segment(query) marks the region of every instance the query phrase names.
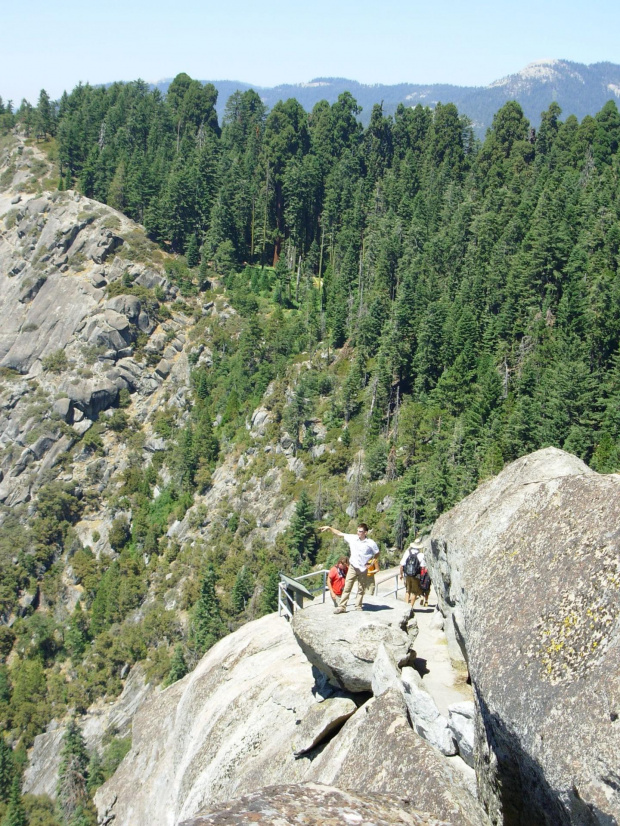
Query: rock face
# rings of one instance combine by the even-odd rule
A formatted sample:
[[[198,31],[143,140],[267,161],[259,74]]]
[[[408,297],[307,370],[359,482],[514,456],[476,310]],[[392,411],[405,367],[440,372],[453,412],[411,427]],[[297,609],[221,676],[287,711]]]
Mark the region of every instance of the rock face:
[[[447,756],[455,755],[457,751],[455,740],[447,719],[439,712],[433,699],[423,686],[420,676],[413,668],[403,668],[402,677],[404,688],[404,698],[414,730],[421,736]]]
[[[489,823],[470,792],[468,769],[458,758],[453,764],[415,733],[409,722],[403,691],[391,689],[359,706],[363,698],[347,697],[342,690],[333,688],[303,654],[286,619],[271,615],[247,624],[214,646],[190,675],[154,696],[134,716],[132,748],[114,776],[98,791],[95,800],[101,819],[112,818],[117,826],[170,826],[266,786],[310,781],[369,794],[407,796],[411,804],[441,820],[471,826]],[[247,801],[233,803],[230,816],[242,818]],[[331,627],[332,647],[337,648],[340,634]],[[220,806],[217,817],[225,817]]]
[[[411,607],[404,603],[390,598],[365,597],[363,611],[349,610],[345,614],[333,615],[333,605],[327,603],[311,605],[295,614],[292,623],[293,632],[300,646],[312,664],[325,674],[333,685],[355,692],[371,691],[374,664],[380,644],[384,645],[400,667],[412,663],[415,658],[413,646],[418,631]],[[337,626],[337,645],[334,645],[334,630]]]
[[[429,563],[440,604],[467,659],[477,705],[475,761],[480,794],[495,824],[612,824],[620,820],[620,476],[598,476],[575,457],[556,449],[545,449],[518,460],[438,520],[432,531]]]
[[[292,744],[295,756],[298,757],[309,752],[328,737],[331,732],[340,727],[357,711],[357,704],[349,697],[332,697],[326,699],[320,704],[311,709],[295,733]]]
[[[436,817],[463,826],[484,826],[488,821],[483,811],[470,794],[466,780],[457,763],[452,764],[412,730],[407,718],[407,709],[401,693],[391,688],[380,696],[369,701],[347,722],[339,735],[330,742],[313,761],[307,773],[308,779],[341,788],[363,790],[367,793],[390,794],[405,797],[419,809],[430,812]]]
[[[131,732],[131,722],[136,711],[146,700],[153,690],[152,686],[145,681],[142,666],[138,665],[132,671],[121,695],[116,702],[109,704],[101,702],[89,710],[89,715],[83,720],[82,731],[89,751],[101,750],[103,736],[111,730],[116,731],[116,736],[125,737]],[[53,799],[56,797],[63,736],[66,728],[53,723],[45,733],[36,737],[28,766],[24,772],[23,793],[46,794]]]
[[[316,742],[323,704],[326,733],[333,723],[333,709],[321,702],[333,693],[328,686],[321,695],[313,669],[298,646],[287,622],[276,615],[269,615],[248,624],[219,642],[187,677],[160,693],[138,712],[134,720],[132,749],[115,774],[95,795],[99,812],[114,814],[117,826],[170,826],[206,807],[264,786],[302,780],[310,760],[295,757],[296,737],[307,724]]]
[[[475,708],[472,702],[455,703],[449,707],[449,717],[448,724],[457,745],[459,754],[470,767],[474,768],[475,712]]]
[[[383,795],[374,795],[350,792],[311,783],[300,785],[267,787],[184,822],[181,826],[247,826],[250,822],[264,826],[291,826],[302,823],[306,826],[351,826],[355,824],[372,824],[376,826],[448,826],[447,822],[415,810],[406,800],[399,800]]]

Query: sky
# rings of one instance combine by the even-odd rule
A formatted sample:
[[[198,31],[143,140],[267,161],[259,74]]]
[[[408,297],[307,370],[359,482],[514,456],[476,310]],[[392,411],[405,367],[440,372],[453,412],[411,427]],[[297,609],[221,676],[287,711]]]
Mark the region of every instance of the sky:
[[[582,63],[606,61],[620,64],[620,3],[616,0],[522,0],[516,2],[473,0],[381,0],[314,0],[308,2],[237,0],[216,3],[211,0],[110,0],[94,4],[81,0],[29,0],[20,4],[2,0],[2,48],[0,52],[0,97],[18,104],[23,97],[35,104],[42,87],[54,100],[80,82],[95,84],[141,78],[152,83],[184,71],[198,80],[239,80],[261,86],[306,82],[316,77],[343,77],[365,83],[450,83],[460,85],[486,85],[542,58],[560,58]]]

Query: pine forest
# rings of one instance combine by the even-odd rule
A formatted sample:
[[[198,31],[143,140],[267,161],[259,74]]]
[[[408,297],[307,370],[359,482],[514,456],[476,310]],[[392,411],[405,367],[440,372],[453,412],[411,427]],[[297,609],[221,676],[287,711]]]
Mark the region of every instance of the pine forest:
[[[0,813],[2,824],[87,824],[96,822],[90,795],[114,770],[130,745],[112,735],[103,752],[88,756],[75,721],[66,730],[57,804],[20,793],[15,780],[27,762],[26,751],[53,718],[82,714],[98,698],[119,696],[128,667],[141,661],[150,679],[167,685],[185,674],[214,642],[241,623],[276,609],[278,571],[296,574],[333,564],[342,550],[333,537],[317,532],[324,519],[346,531],[362,518],[373,527],[372,536],[395,562],[406,543],[508,462],[542,447],[556,446],[576,455],[601,474],[620,471],[620,115],[613,100],[580,122],[552,103],[535,130],[514,100],[499,109],[483,142],[475,138],[471,122],[450,102],[431,108],[399,106],[393,118],[375,104],[366,129],[359,123],[360,108],[348,92],[307,112],[292,98],[267,110],[254,90],[233,94],[219,124],[215,88],[179,74],[165,96],[142,81],[99,88],[81,84],[54,103],[43,91],[36,106],[0,104],[0,141],[9,142],[15,130],[46,154],[55,171],[54,186],[106,204],[144,227],[149,239],[133,246],[134,255],[162,267],[176,290],[175,308],[192,319],[191,388],[185,408],[163,407],[154,414],[153,429],[167,444],[146,468],[141,458],[143,435],[124,398],[107,422],[96,422],[75,448],[100,456],[105,437],[122,443],[129,461],[114,484],[97,493],[51,477],[28,505],[0,509]],[[226,455],[238,455],[250,445],[249,421],[260,405],[269,410],[266,443],[287,439],[306,470],[300,477],[284,466],[280,494],[295,507],[287,528],[270,544],[252,536],[256,525],[244,512],[223,512],[207,544],[181,545],[166,533],[171,522],[195,513],[196,526],[212,516],[199,501]],[[73,525],[86,513],[104,506],[115,515],[109,538],[112,554],[99,556],[77,540]],[[138,295],[160,319],[170,314],[169,300],[125,278],[108,286],[109,295]],[[53,610],[25,612],[8,627],[21,595],[38,587]],[[61,580],[68,563],[84,594],[72,612],[62,605]],[[251,472],[266,477],[282,457],[273,450],[256,457]],[[177,608],[163,607],[171,576],[182,592]],[[211,317],[201,310],[208,301],[227,302],[234,311]],[[45,369],[65,370],[62,352]],[[213,353],[209,365],[199,358],[204,346]],[[240,466],[235,480],[241,485],[250,477]],[[328,450],[316,450],[319,427]]]

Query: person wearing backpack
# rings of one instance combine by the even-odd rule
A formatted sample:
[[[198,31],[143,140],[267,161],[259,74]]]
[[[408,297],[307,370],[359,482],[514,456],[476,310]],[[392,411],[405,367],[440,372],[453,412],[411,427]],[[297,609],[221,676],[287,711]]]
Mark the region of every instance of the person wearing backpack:
[[[408,604],[414,605],[418,597],[422,597],[422,602],[424,602],[424,593],[420,582],[422,567],[426,572],[423,550],[423,544],[419,538],[412,542],[405,551],[400,563],[400,578],[404,580],[406,588],[406,600]],[[426,593],[426,604],[428,604],[428,590]]]

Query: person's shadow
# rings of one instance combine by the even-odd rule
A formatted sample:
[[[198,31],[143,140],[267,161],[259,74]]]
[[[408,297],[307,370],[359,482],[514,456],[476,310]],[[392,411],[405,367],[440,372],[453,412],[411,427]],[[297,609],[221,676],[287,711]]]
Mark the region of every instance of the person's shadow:
[[[391,610],[391,606],[383,604],[384,605],[368,604],[364,604],[361,609],[365,612],[374,612],[386,610]]]
[[[413,666],[422,678],[431,671],[427,668],[427,659],[420,657],[416,657],[414,661]]]

